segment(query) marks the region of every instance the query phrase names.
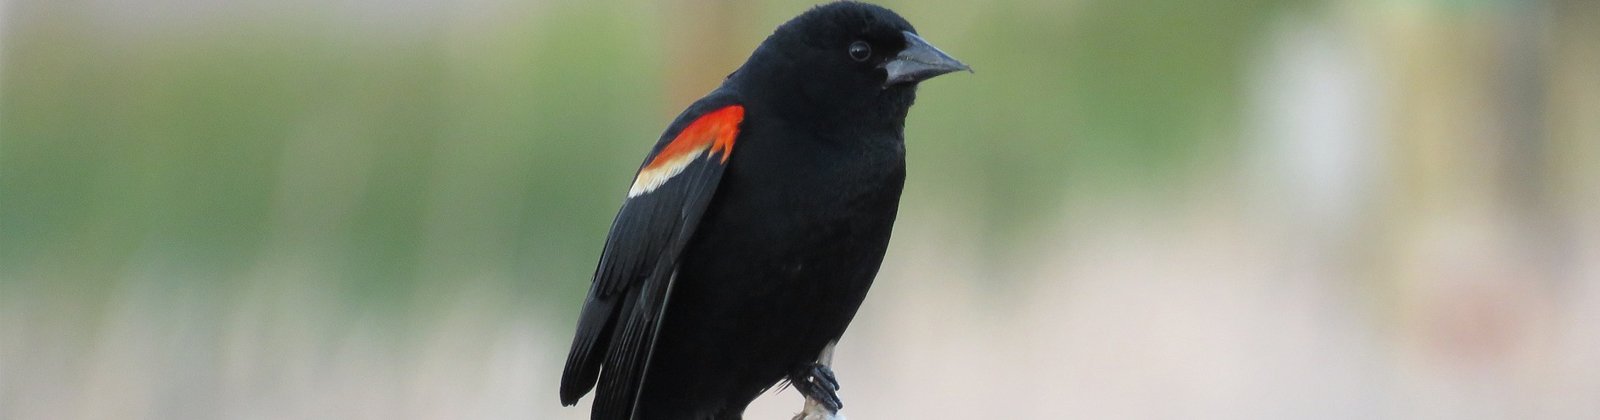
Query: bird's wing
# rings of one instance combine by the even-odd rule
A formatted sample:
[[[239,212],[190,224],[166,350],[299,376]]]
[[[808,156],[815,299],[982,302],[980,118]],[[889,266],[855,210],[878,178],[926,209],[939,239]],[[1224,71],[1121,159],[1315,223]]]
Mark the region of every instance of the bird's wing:
[[[707,98],[688,108],[667,130],[642,165],[611,228],[587,298],[579,318],[577,329],[562,378],[560,395],[563,405],[572,405],[599,382],[600,387],[592,411],[592,419],[628,420],[651,355],[659,322],[669,296],[677,259],[715,193],[743,120],[743,106]]]

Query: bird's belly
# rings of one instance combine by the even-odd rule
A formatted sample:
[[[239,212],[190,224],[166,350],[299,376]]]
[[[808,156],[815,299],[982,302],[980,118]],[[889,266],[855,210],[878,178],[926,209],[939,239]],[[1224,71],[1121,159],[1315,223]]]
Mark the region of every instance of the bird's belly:
[[[813,360],[827,342],[839,338],[860,306],[882,261],[895,215],[898,186],[880,197],[857,197],[807,205],[804,211],[788,211],[758,197],[734,195],[709,211],[685,250],[672,289],[651,366],[648,395],[654,400],[729,398],[726,404],[741,405],[800,365]],[[752,211],[765,205],[765,212]]]
[[[693,247],[685,253],[669,306],[669,316],[706,317],[692,325],[705,327],[705,334],[718,334],[711,341],[728,339],[736,346],[752,347],[754,351],[783,353],[787,346],[818,347],[842,333],[867,292],[880,264],[887,244],[891,215],[878,226],[858,220],[836,220],[794,225],[792,229],[709,229],[715,233],[699,238],[714,243],[744,243],[736,249],[721,247]],[[739,239],[726,238],[733,235],[747,236]]]
[[[827,159],[791,160],[774,150],[759,149],[754,142],[734,160],[681,255],[650,364],[641,404],[698,413],[739,409],[792,370],[815,359],[825,345],[843,333],[865,297],[886,251],[904,179],[903,155],[892,148],[883,153],[839,153]]]
[[[764,332],[783,333],[814,329],[836,336],[853,315],[879,267],[888,244],[903,180],[903,166],[892,162],[879,171],[825,171],[807,167],[806,176],[791,174],[753,181],[733,173],[719,190],[718,199],[707,211],[683,255],[679,269],[685,299],[707,307],[702,309],[749,321]],[[743,325],[737,321],[721,323]]]

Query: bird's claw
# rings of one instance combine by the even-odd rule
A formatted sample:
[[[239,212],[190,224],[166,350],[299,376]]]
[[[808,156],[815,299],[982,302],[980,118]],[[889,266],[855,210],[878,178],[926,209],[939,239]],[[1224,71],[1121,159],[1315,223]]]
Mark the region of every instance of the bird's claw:
[[[840,385],[833,371],[828,366],[818,363],[814,363],[809,366],[809,373],[811,377],[820,381],[825,385],[835,391],[840,389]]]
[[[789,378],[791,383],[797,391],[807,398],[820,404],[831,413],[837,413],[842,407],[842,402],[835,391],[840,389],[839,382],[829,367],[818,363],[812,363],[801,368],[792,373]]]

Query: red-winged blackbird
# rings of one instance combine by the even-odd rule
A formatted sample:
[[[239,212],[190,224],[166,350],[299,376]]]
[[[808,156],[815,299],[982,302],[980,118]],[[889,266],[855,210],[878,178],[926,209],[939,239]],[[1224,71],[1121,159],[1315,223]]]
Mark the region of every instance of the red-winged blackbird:
[[[832,372],[813,362],[822,348],[842,335],[866,294],[884,257],[905,177],[903,125],[919,81],[968,67],[925,42],[907,21],[888,9],[863,3],[839,2],[816,7],[778,27],[718,89],[691,105],[668,128],[645,159],[612,226],[579,320],[559,390],[563,405],[573,405],[598,382],[592,420],[666,419],[737,419],[752,399],[786,378],[803,394],[836,410],[840,405]]]

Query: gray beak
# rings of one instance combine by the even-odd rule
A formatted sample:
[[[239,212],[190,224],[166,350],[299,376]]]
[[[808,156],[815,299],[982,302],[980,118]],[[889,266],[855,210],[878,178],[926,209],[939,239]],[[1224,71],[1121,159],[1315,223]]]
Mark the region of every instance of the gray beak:
[[[894,58],[883,66],[888,75],[884,87],[902,84],[913,84],[939,75],[962,70],[972,72],[971,68],[936,48],[920,37],[908,31],[903,31],[908,46]]]

